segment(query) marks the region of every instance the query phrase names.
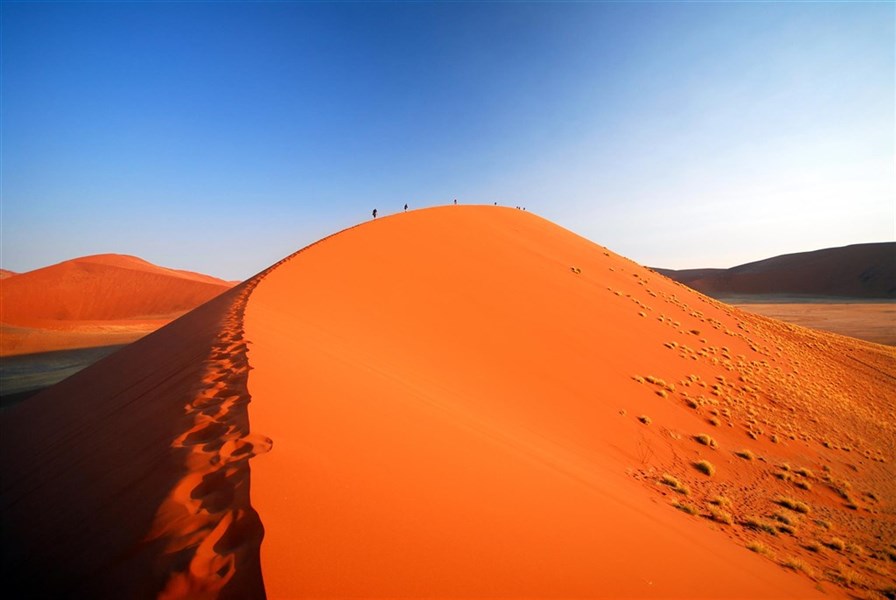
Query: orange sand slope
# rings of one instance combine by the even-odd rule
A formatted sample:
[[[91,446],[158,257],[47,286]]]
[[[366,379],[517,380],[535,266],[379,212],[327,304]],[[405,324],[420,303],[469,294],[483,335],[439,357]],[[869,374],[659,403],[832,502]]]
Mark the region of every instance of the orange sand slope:
[[[503,208],[450,206],[380,218],[317,243],[68,380],[0,414],[0,510],[4,587],[22,597],[294,598],[299,597],[715,597],[744,598],[879,597],[893,581],[896,354],[893,349],[784,324],[717,303],[526,212]]]
[[[358,227],[308,249],[263,278],[248,302],[245,326],[250,349],[251,429],[273,439],[273,450],[252,462],[251,500],[266,528],[260,556],[267,594],[273,598],[374,596],[533,597],[812,597],[820,580],[829,593],[842,594],[834,580],[879,590],[892,574],[893,517],[880,510],[894,499],[892,460],[894,408],[894,353],[891,349],[801,329],[737,311],[665,279],[529,213],[492,207],[447,207],[402,214]],[[855,551],[807,548],[840,537]],[[711,477],[694,468],[701,459],[713,463]],[[796,467],[811,469],[811,475],[791,475]]]
[[[140,337],[230,288],[233,284],[205,275],[160,267],[135,257],[109,254],[79,258],[5,279],[0,289],[0,321],[3,333],[0,354],[7,355],[75,347],[119,343]]]

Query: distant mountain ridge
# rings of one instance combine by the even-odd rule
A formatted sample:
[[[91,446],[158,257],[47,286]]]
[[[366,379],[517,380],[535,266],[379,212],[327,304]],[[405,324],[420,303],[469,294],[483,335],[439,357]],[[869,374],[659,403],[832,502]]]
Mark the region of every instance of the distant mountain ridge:
[[[769,294],[874,299],[896,299],[896,241],[853,245],[778,256],[725,269],[699,269],[677,270],[654,268],[657,272],[710,296]]]

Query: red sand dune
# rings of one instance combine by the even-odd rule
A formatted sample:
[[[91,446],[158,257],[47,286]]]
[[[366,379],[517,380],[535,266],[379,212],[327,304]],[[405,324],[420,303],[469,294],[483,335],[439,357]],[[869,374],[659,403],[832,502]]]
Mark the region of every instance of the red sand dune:
[[[853,245],[779,256],[726,269],[701,269],[679,270],[657,269],[660,273],[704,293],[717,297],[747,294],[770,294],[862,298],[896,298],[896,241]]]
[[[39,592],[115,597],[214,598],[379,597],[672,597],[803,598],[879,594],[893,581],[895,471],[896,350],[753,316],[698,294],[527,212],[495,207],[443,207],[396,215],[355,227],[310,247],[117,354],[2,414],[0,505],[5,582]],[[701,459],[713,464],[711,476],[697,469]]]
[[[17,274],[16,272],[11,271],[4,269],[0,269],[0,279],[6,279],[13,276]]]
[[[196,273],[159,267],[133,256],[106,254],[74,259],[6,279],[0,289],[0,321],[3,327],[0,355],[18,354],[67,348],[120,343],[140,337],[214,297],[231,287],[232,283]]]

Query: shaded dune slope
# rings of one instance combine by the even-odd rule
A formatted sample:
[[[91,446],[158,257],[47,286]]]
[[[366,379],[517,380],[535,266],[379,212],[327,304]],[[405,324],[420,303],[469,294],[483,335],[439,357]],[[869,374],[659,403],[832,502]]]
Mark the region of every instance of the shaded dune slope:
[[[876,573],[860,571],[869,591],[888,579],[887,540],[893,540],[893,516],[880,511],[892,498],[893,421],[879,416],[892,413],[896,394],[893,350],[751,316],[700,295],[526,212],[494,207],[442,207],[383,218],[309,249],[269,274],[254,291],[246,311],[253,427],[274,440],[274,450],[253,462],[252,504],[266,525],[260,560],[270,597],[421,596],[812,597],[837,561],[803,547],[830,534],[803,514],[780,507],[781,498],[796,497],[866,554],[842,558],[843,568],[861,569],[871,552]],[[818,479],[804,489],[775,475],[785,461],[813,469]],[[790,534],[755,527],[790,511]],[[841,477],[852,481],[848,502],[833,491]],[[714,463],[711,477],[694,468],[700,459]],[[770,549],[766,555],[749,552],[744,546],[757,542]],[[661,482],[666,475],[679,482],[681,494]],[[836,583],[827,582],[828,594],[841,595]],[[711,446],[696,438],[711,433]],[[736,456],[747,449],[754,461]]]
[[[248,501],[248,459],[267,443],[248,436],[246,378],[248,370],[241,324],[244,303],[256,280],[250,280],[213,300],[184,317],[2,414],[0,513],[2,521],[4,586],[18,597],[171,598],[264,597],[258,566],[258,546],[262,533],[261,526]]]
[[[75,259],[19,275],[5,280],[0,292],[0,321],[9,325],[29,327],[45,327],[64,326],[64,322],[113,320],[162,315],[166,316],[192,309],[231,287],[229,283],[208,276],[156,266],[135,257],[116,255],[99,255]]]
[[[656,269],[660,273],[704,293],[717,296],[737,294],[778,294],[862,298],[896,298],[896,242],[853,245],[779,256],[726,269],[702,269],[680,270]]]

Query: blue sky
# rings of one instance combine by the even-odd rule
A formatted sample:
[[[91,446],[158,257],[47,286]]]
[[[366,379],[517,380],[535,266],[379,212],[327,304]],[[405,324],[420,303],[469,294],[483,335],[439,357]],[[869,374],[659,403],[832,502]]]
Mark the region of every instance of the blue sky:
[[[520,205],[643,264],[674,268],[728,266],[789,252],[896,239],[896,170],[894,96],[896,3],[437,3],[3,2],[2,9],[2,123],[2,268],[24,271],[86,254],[113,252],[137,255],[158,264],[242,280],[309,242],[380,213],[450,202]]]

